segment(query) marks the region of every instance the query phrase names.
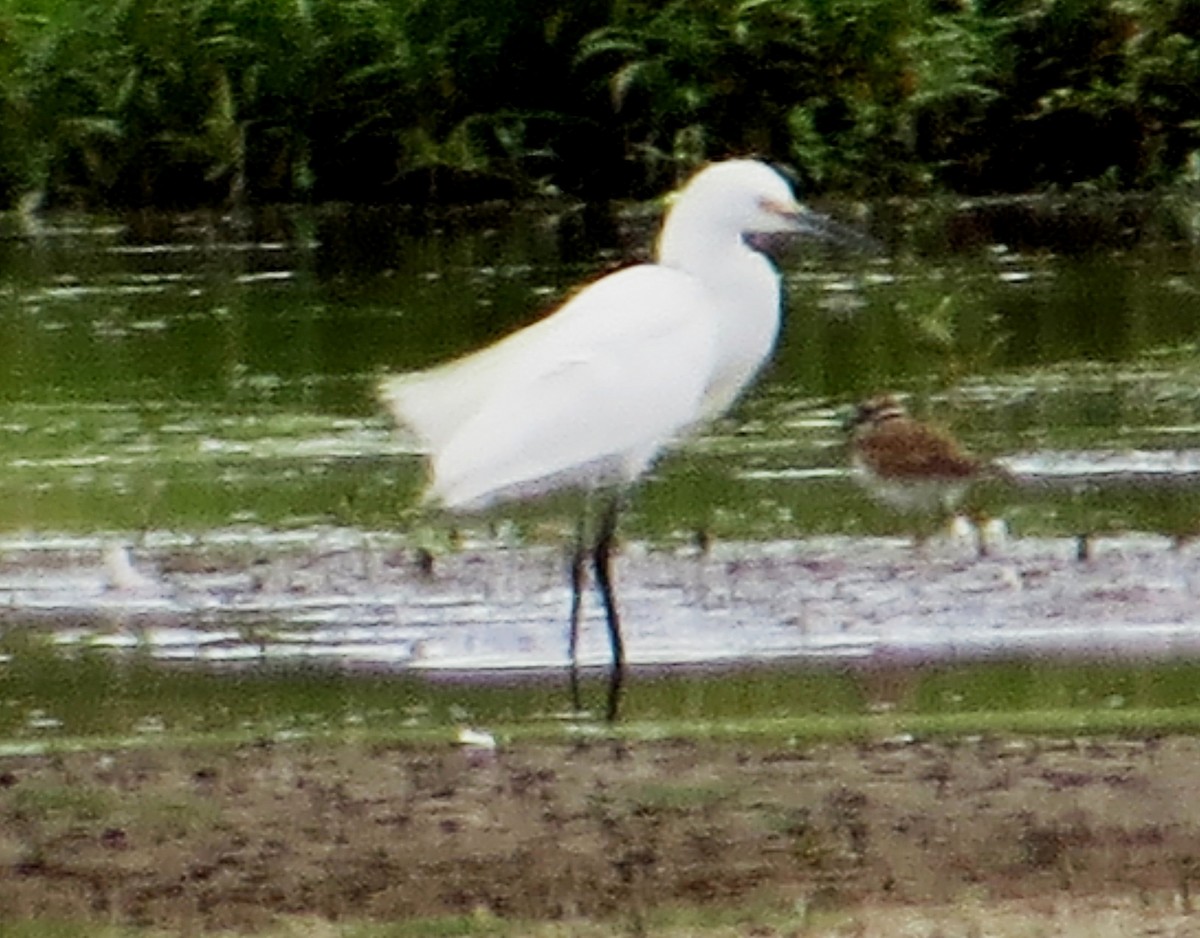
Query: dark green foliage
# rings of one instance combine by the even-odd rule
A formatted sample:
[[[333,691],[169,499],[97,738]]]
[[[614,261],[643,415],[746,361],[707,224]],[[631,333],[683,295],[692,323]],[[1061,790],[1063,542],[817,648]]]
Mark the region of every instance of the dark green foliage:
[[[526,0],[0,0],[0,204],[15,205],[24,194],[44,190],[55,203],[181,206],[304,199],[413,202],[480,201],[557,188],[590,198],[658,193],[700,160],[754,153],[795,166],[806,188],[869,195],[931,191],[1006,192],[1069,186],[1146,187],[1196,175],[1200,112],[1200,0],[710,0],[672,3]]]

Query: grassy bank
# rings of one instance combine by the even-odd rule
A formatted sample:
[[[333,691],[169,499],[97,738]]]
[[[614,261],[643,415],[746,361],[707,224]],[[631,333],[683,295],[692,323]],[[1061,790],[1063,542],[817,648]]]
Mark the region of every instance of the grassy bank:
[[[995,738],[838,744],[673,739],[657,742],[594,740],[565,745],[511,744],[494,751],[352,742],[262,742],[220,749],[199,747],[9,756],[0,761],[1,928],[6,936],[142,935],[397,936],[471,935],[847,936],[956,934],[1103,936],[1186,929],[1194,883],[1195,801],[1197,742],[1188,736]]]
[[[923,935],[984,933],[995,938],[1026,938],[1032,934],[1046,938],[1124,938],[1142,929],[1170,930],[1187,927],[1191,916],[1159,907],[1149,909],[1139,901],[1077,900],[1062,897],[1031,905],[1027,902],[972,902],[942,907],[922,908],[883,906],[842,913],[768,910],[751,908],[732,913],[698,913],[691,909],[655,916],[636,932],[628,923],[514,923],[483,916],[451,917],[382,925],[322,923],[303,919],[256,932],[261,938],[471,938],[478,935],[493,938],[623,938],[636,933],[668,938],[741,938],[745,936],[829,936],[833,938],[891,938],[898,933]],[[4,933],[12,938],[154,938],[165,933],[153,930],[55,922],[37,922],[15,926]]]
[[[166,934],[263,935],[273,938],[423,936],[871,936],[919,934],[1110,936],[1187,927],[1196,872],[1193,850],[1200,816],[1186,793],[1196,784],[1200,663],[995,662],[953,667],[776,669],[668,676],[634,675],[626,721],[614,728],[558,717],[566,696],[560,681],[471,684],[293,669],[230,672],[172,669],[90,653],[69,655],[9,635],[0,674],[0,934],[22,938],[147,938]],[[495,729],[498,748],[454,746],[459,726]]]

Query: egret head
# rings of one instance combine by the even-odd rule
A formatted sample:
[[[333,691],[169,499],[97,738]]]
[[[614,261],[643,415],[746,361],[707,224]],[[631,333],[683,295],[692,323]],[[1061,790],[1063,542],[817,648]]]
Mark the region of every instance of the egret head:
[[[730,237],[745,239],[757,250],[767,250],[759,236],[786,234],[819,237],[852,247],[873,250],[875,246],[871,239],[809,209],[796,200],[790,182],[780,172],[763,162],[749,159],[734,159],[711,164],[697,172],[673,198],[659,243],[660,261],[677,264],[683,258],[698,259],[697,247],[702,244],[713,245],[727,243]]]
[[[694,214],[705,219],[708,224],[719,224],[742,233],[798,231],[798,221],[808,212],[795,200],[791,185],[779,172],[762,162],[746,159],[735,159],[711,164],[695,174],[679,192],[672,207],[672,213]]]

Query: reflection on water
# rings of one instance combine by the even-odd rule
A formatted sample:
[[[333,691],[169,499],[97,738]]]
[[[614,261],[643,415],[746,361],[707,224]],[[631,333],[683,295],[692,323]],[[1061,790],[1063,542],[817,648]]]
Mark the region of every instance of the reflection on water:
[[[412,505],[420,484],[419,459],[390,428],[371,397],[380,372],[420,367],[487,342],[553,306],[573,285],[646,250],[647,218],[627,227],[601,212],[534,208],[430,219],[395,209],[298,211],[248,220],[155,217],[130,220],[47,217],[35,231],[0,243],[0,530],[49,542],[58,535],[117,532],[137,543],[236,529],[381,531],[410,545],[437,535]],[[1183,537],[1200,530],[1200,282],[1189,251],[1164,243],[1061,255],[979,243],[967,253],[938,254],[896,240],[885,259],[832,255],[793,246],[784,255],[789,313],[778,355],[757,389],[732,416],[666,459],[636,497],[623,529],[634,538],[668,546],[690,543],[698,529],[720,539],[767,541],[809,536],[903,533],[905,523],[869,502],[847,479],[840,431],[846,407],[862,396],[886,390],[907,394],[917,415],[949,425],[974,451],[1006,459],[1023,480],[1015,489],[982,488],[977,502],[1025,536],[1145,531]],[[522,506],[501,537],[539,543],[548,512]],[[418,655],[419,637],[389,636],[399,655]],[[477,536],[490,537],[495,518],[466,524]],[[37,603],[9,587],[10,602]],[[153,597],[168,612],[174,598]]]

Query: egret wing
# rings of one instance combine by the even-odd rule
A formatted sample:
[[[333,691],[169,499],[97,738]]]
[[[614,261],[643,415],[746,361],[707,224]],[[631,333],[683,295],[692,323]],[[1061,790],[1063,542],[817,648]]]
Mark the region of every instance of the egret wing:
[[[624,325],[620,310],[628,308],[629,297],[658,291],[664,278],[676,282],[686,276],[651,265],[641,265],[612,273],[584,287],[554,312],[491,345],[429,370],[383,378],[377,391],[397,422],[412,429],[432,453],[437,451],[484,406],[494,392],[518,380],[532,368],[554,366],[548,355],[566,346],[591,347]],[[605,308],[616,303],[615,311]]]
[[[434,447],[432,495],[451,507],[484,503],[494,498],[537,491],[539,481],[547,485],[588,483],[611,478],[627,481],[638,475],[659,448],[699,419],[704,390],[715,358],[715,316],[708,297],[692,277],[649,265],[598,281],[550,318],[450,367],[446,380],[460,383],[450,392],[456,406],[471,397],[474,408],[456,410],[457,425]]]

